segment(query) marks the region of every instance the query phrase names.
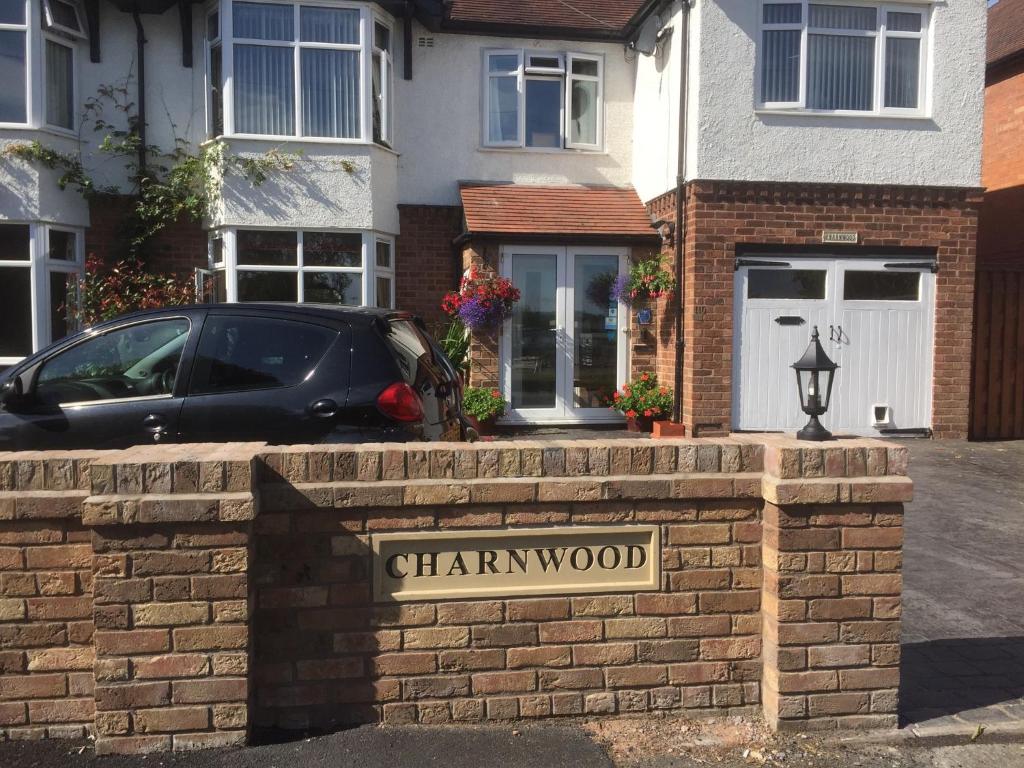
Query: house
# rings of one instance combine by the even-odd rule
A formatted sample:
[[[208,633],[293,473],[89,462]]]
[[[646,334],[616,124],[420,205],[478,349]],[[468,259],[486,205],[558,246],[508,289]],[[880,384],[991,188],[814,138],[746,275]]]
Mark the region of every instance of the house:
[[[978,439],[1024,438],[1024,235],[1018,222],[1024,209],[1024,33],[1024,0],[1001,0],[990,7],[986,67],[982,178],[985,194],[979,218],[978,237],[974,372],[972,386],[971,436]]]
[[[202,226],[183,222],[162,232],[152,246],[150,265],[207,268],[218,299],[335,301],[406,308],[439,323],[441,298],[469,267],[510,277],[524,296],[502,332],[474,336],[472,382],[504,391],[511,423],[609,423],[608,395],[631,375],[651,371],[677,395],[678,420],[691,435],[794,428],[803,423],[790,370],[817,326],[828,353],[841,365],[827,422],[835,429],[862,434],[910,430],[954,438],[967,435],[976,225],[979,200],[986,7],[980,0],[882,2],[578,0],[572,2],[465,0],[174,3],[170,0],[0,0],[4,71],[23,85],[0,97],[0,142],[31,141],[72,156],[79,151],[97,186],[129,187],[124,170],[96,147],[95,114],[118,127],[144,107],[146,141],[169,149],[179,140],[272,168],[258,186],[239,164],[213,164],[217,196]],[[62,191],[45,161],[7,154],[0,166],[0,271],[0,362],[12,362],[65,331],[56,303],[87,252],[109,247],[120,199]],[[659,257],[682,278],[674,295],[656,302],[649,325],[596,289],[635,261]]]

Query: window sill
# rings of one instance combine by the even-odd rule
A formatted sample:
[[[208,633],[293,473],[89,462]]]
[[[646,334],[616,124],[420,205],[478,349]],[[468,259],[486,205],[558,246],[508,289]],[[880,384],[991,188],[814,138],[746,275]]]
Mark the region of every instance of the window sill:
[[[898,120],[929,121],[933,119],[928,113],[886,113],[851,111],[822,111],[799,109],[755,108],[753,114],[761,116],[807,117],[828,119],[832,118],[847,119],[853,118],[867,120]]]
[[[16,131],[30,133],[38,133],[75,141],[79,140],[79,135],[74,131],[48,125],[37,126],[22,124],[0,123],[0,131]]]
[[[477,151],[483,153],[512,154],[532,154],[551,155],[553,154],[574,155],[607,156],[609,154],[607,150],[595,150],[564,148],[505,147],[495,146],[478,146]]]
[[[205,147],[219,141],[252,141],[274,143],[279,145],[290,144],[318,144],[342,146],[359,146],[378,149],[400,158],[401,153],[380,143],[360,140],[320,137],[271,136],[244,134],[223,134],[206,140],[200,144]]]

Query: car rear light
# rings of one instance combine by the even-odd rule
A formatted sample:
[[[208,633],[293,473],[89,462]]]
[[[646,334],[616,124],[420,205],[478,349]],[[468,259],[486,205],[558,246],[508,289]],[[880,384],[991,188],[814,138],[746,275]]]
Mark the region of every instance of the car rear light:
[[[390,418],[402,422],[417,422],[423,420],[424,414],[421,400],[414,390],[406,383],[400,382],[391,385],[380,394],[377,400],[377,404],[380,411]]]

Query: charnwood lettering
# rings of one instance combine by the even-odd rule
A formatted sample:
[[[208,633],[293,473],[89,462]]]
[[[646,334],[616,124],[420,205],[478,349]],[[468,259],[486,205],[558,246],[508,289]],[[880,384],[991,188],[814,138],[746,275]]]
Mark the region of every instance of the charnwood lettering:
[[[456,532],[430,532],[415,534],[382,534],[373,537],[375,596],[380,601],[397,600],[459,598],[467,595],[488,596],[629,591],[640,589],[658,589],[660,577],[658,526],[610,526],[604,527]]]

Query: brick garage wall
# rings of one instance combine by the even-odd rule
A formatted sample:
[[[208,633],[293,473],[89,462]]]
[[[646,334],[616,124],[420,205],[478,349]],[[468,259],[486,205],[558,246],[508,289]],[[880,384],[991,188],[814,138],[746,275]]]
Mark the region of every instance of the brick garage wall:
[[[399,205],[400,233],[396,241],[396,302],[399,309],[412,312],[423,318],[432,331],[436,333],[447,324],[447,319],[441,309],[443,295],[457,287],[461,274],[458,265],[458,256],[453,241],[462,231],[462,208],[457,206]]]
[[[157,234],[142,252],[147,267],[156,272],[192,275],[195,268],[206,268],[208,263],[208,234],[200,224],[183,218]],[[87,255],[94,254],[109,263],[125,257],[125,244],[121,233],[124,219],[135,201],[134,197],[122,195],[98,195],[90,199],[90,226],[85,235],[85,251]]]
[[[81,503],[88,495],[90,458],[85,456],[44,458],[45,454],[0,454],[0,738],[81,738],[92,730],[94,711],[92,589],[92,550],[89,531],[80,524]]]
[[[1024,77],[1024,58],[1019,58],[1004,65],[989,68],[986,80],[983,149],[982,183],[986,190],[979,223],[978,248],[978,266],[992,268],[1024,267],[1024,234],[1019,224],[1020,211],[1024,209]]]
[[[686,208],[687,226],[684,272],[684,329],[683,422],[699,436],[727,432],[731,425],[734,260],[738,249],[745,244],[820,247],[823,229],[860,232],[861,245],[848,251],[853,256],[882,246],[933,249],[938,256],[933,407],[933,429],[937,437],[962,438],[967,436],[968,420],[975,255],[979,198],[974,190],[699,181],[688,184]],[[672,343],[659,348],[659,373],[670,366],[674,352]],[[652,209],[668,216],[671,195],[652,202]]]
[[[910,498],[905,449],[868,440],[845,440],[824,449],[776,435],[711,440],[523,442],[269,449],[262,445],[156,446],[100,455],[0,454],[0,665],[0,714],[5,735],[23,738],[74,736],[93,729],[102,755],[244,744],[254,726],[309,728],[368,721],[441,723],[678,709],[748,712],[760,702],[774,727],[823,728],[893,725],[897,692],[902,502]],[[367,546],[375,532],[622,524],[634,521],[662,526],[662,589],[649,593],[389,604],[370,601]]]

